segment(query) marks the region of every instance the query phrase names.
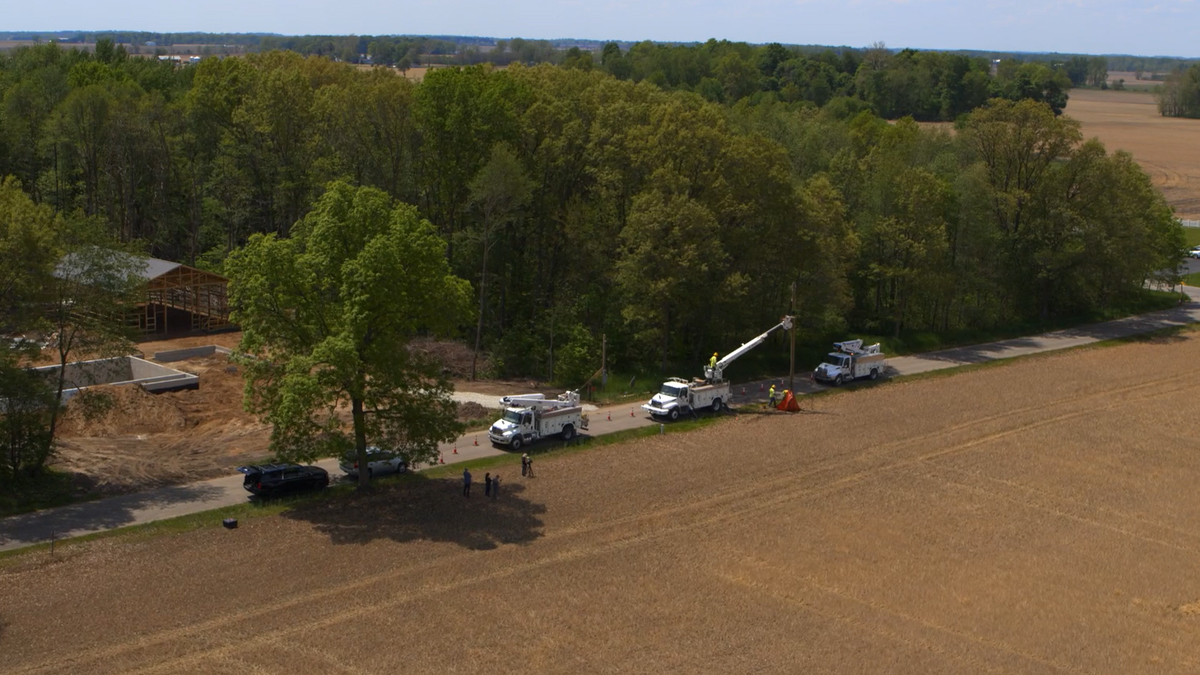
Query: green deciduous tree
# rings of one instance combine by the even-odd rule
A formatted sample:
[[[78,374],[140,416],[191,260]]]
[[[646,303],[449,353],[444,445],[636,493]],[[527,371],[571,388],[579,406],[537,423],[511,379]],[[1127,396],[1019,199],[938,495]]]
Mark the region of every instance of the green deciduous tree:
[[[353,451],[364,468],[368,443],[396,450],[412,463],[435,458],[439,441],[452,439],[459,430],[449,386],[436,365],[407,350],[407,341],[419,331],[449,332],[468,314],[469,285],[449,273],[444,243],[410,205],[395,205],[385,192],[337,182],[330,184],[311,212],[292,228],[290,238],[255,234],[244,248],[231,255],[226,264],[235,321],[242,325],[247,407],[272,425],[271,448],[281,459],[306,460]],[[359,471],[359,486],[368,485],[367,471]],[[342,416],[349,412],[348,428]]]

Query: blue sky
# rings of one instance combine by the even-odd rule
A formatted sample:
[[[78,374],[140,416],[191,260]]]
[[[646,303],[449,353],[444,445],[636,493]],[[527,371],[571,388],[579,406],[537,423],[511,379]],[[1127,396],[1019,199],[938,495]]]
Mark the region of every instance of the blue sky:
[[[621,40],[700,41],[712,37],[746,41],[865,46],[880,40],[891,47],[1114,53],[1200,57],[1200,0],[965,0],[679,0],[357,0],[105,0],[0,0],[0,30],[121,29],[172,32],[273,32],[287,34],[444,34],[504,37],[617,39]]]

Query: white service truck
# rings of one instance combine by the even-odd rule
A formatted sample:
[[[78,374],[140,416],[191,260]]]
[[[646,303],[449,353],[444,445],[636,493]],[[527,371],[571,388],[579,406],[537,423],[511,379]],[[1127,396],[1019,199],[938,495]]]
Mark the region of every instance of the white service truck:
[[[885,366],[885,358],[878,343],[864,347],[861,339],[834,343],[836,351],[828,354],[828,360],[821,363],[813,372],[813,378],[818,381],[829,383],[839,386],[845,382],[864,377],[874,380],[881,375]]]
[[[495,446],[503,446],[517,452],[523,445],[555,435],[563,440],[571,440],[579,430],[587,428],[578,392],[569,391],[553,399],[548,399],[542,394],[532,394],[507,396],[500,399],[504,415],[491,426],[488,433],[489,439]]]
[[[791,330],[793,317],[785,316],[780,323],[731,352],[711,366],[704,366],[704,379],[697,379],[690,382],[681,378],[669,378],[662,386],[659,393],[654,395],[650,402],[641,407],[655,417],[665,417],[673,421],[683,414],[706,409],[719,413],[730,399],[731,392],[730,385],[723,377],[724,368],[741,356],[765,341],[777,329]]]
[[[655,417],[665,417],[673,421],[678,419],[679,415],[685,413],[692,413],[697,410],[709,409],[719,413],[730,395],[730,386],[728,382],[708,383],[701,380],[690,382],[682,378],[669,378],[662,386],[659,393],[654,395],[650,402],[641,407]]]

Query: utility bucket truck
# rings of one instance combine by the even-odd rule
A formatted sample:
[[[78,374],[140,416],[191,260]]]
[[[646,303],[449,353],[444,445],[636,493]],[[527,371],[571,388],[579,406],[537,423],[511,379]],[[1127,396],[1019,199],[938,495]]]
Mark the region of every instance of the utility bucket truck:
[[[504,416],[492,425],[488,433],[489,439],[494,445],[507,447],[513,451],[519,450],[523,445],[548,437],[557,436],[564,440],[571,440],[580,429],[586,429],[578,392],[570,390],[554,399],[548,399],[542,394],[534,394],[507,396],[500,399]]]
[[[655,417],[664,417],[674,421],[682,414],[692,414],[696,411],[708,409],[718,413],[730,399],[730,384],[723,377],[723,370],[738,358],[763,343],[775,330],[791,330],[793,317],[785,316],[780,323],[731,352],[711,366],[705,366],[703,379],[698,378],[690,382],[681,378],[669,378],[650,402],[641,407]]]
[[[872,380],[878,379],[885,366],[885,358],[878,343],[864,347],[861,339],[834,343],[834,347],[839,351],[829,353],[827,361],[821,363],[813,372],[814,380],[831,383],[837,386],[860,377],[868,377]]]

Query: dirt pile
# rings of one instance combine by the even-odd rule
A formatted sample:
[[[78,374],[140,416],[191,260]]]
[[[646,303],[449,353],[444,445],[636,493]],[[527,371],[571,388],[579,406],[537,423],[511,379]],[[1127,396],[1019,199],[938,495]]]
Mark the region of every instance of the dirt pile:
[[[409,347],[411,352],[432,358],[442,366],[442,372],[450,378],[468,378],[471,374],[472,350],[465,343],[450,341],[443,341],[426,338],[420,338],[410,342]],[[485,354],[481,353],[476,368],[478,373],[488,372],[490,368],[490,363]]]
[[[486,417],[489,413],[488,409],[476,402],[458,403],[458,420],[476,420]]]

